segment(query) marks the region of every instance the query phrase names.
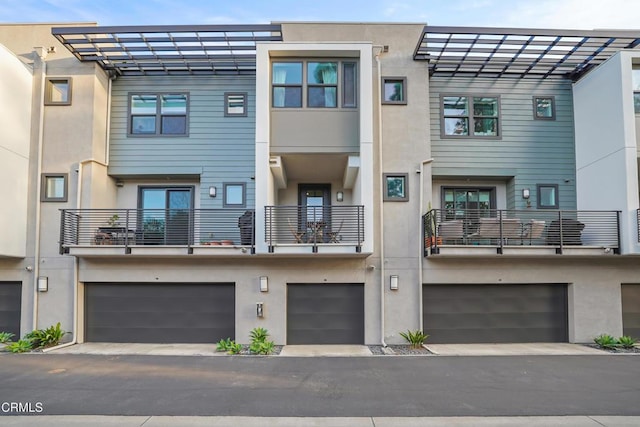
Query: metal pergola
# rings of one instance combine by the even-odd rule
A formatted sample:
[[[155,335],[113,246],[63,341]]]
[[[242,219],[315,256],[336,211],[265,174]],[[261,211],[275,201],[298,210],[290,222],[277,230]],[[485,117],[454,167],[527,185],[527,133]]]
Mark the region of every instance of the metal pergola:
[[[414,53],[414,59],[428,61],[430,74],[436,76],[499,77],[532,78],[544,79],[549,78],[565,78],[577,80],[592,68],[600,64],[620,50],[637,48],[640,43],[640,31],[596,30],[591,31],[573,30],[555,30],[533,29],[425,26]]]
[[[115,75],[228,75],[256,74],[256,42],[282,41],[281,25],[263,24],[265,25],[190,25],[168,26],[122,26],[58,27],[52,28],[52,34],[81,61],[95,61],[105,70]]]

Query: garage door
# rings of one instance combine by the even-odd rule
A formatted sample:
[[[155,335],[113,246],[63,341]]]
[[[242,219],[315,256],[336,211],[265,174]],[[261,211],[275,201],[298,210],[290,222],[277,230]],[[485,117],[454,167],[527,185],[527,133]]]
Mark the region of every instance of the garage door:
[[[364,286],[360,284],[289,284],[287,295],[287,344],[364,344]]]
[[[640,339],[640,284],[626,284],[622,286],[622,305],[623,327],[623,334],[631,336],[637,339]]]
[[[233,284],[225,284],[129,283],[91,283],[85,285],[85,341],[100,342],[166,343],[212,343],[228,337],[235,338],[235,290]]]
[[[507,343],[530,342],[568,342],[567,285],[531,284],[524,285],[503,284],[499,285],[423,285],[423,313],[425,333],[429,334],[428,342],[435,343]]]
[[[0,332],[8,332],[14,334],[16,338],[20,336],[21,297],[21,282],[0,282]]]

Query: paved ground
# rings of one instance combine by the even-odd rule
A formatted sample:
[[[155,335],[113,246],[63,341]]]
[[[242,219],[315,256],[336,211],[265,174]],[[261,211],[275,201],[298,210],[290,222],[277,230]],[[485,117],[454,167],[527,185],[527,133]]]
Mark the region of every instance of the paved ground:
[[[0,402],[25,402],[42,405],[42,415],[221,416],[292,417],[431,417],[471,416],[476,417],[517,416],[640,416],[640,356],[572,356],[448,357],[436,356],[414,357],[270,357],[248,356],[206,357],[95,355],[50,354],[0,355]]]

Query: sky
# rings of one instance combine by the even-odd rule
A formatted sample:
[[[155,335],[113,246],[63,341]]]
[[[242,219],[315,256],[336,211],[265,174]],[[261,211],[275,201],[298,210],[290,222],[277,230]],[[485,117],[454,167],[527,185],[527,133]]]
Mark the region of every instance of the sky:
[[[172,25],[205,24],[257,24],[288,21],[390,22],[424,23],[432,25],[575,29],[640,29],[640,0],[325,0],[312,2],[299,0],[77,0],[0,0],[0,23],[36,23],[95,22],[99,25]]]

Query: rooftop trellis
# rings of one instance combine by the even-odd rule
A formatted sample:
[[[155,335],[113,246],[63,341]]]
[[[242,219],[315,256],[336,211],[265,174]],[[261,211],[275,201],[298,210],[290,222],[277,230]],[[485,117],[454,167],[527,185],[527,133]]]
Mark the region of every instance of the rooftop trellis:
[[[505,28],[446,27],[435,26],[425,26],[414,54],[414,60],[428,60],[430,74],[444,76],[542,78],[566,78],[577,80],[585,73],[606,60],[620,50],[636,48],[640,43],[640,30],[634,31],[599,30],[590,31],[574,30],[552,30]]]
[[[117,75],[141,75],[256,74],[256,42],[282,41],[281,25],[264,25],[214,25],[162,26],[58,27],[52,29],[52,34],[81,61],[95,61],[104,69]]]

